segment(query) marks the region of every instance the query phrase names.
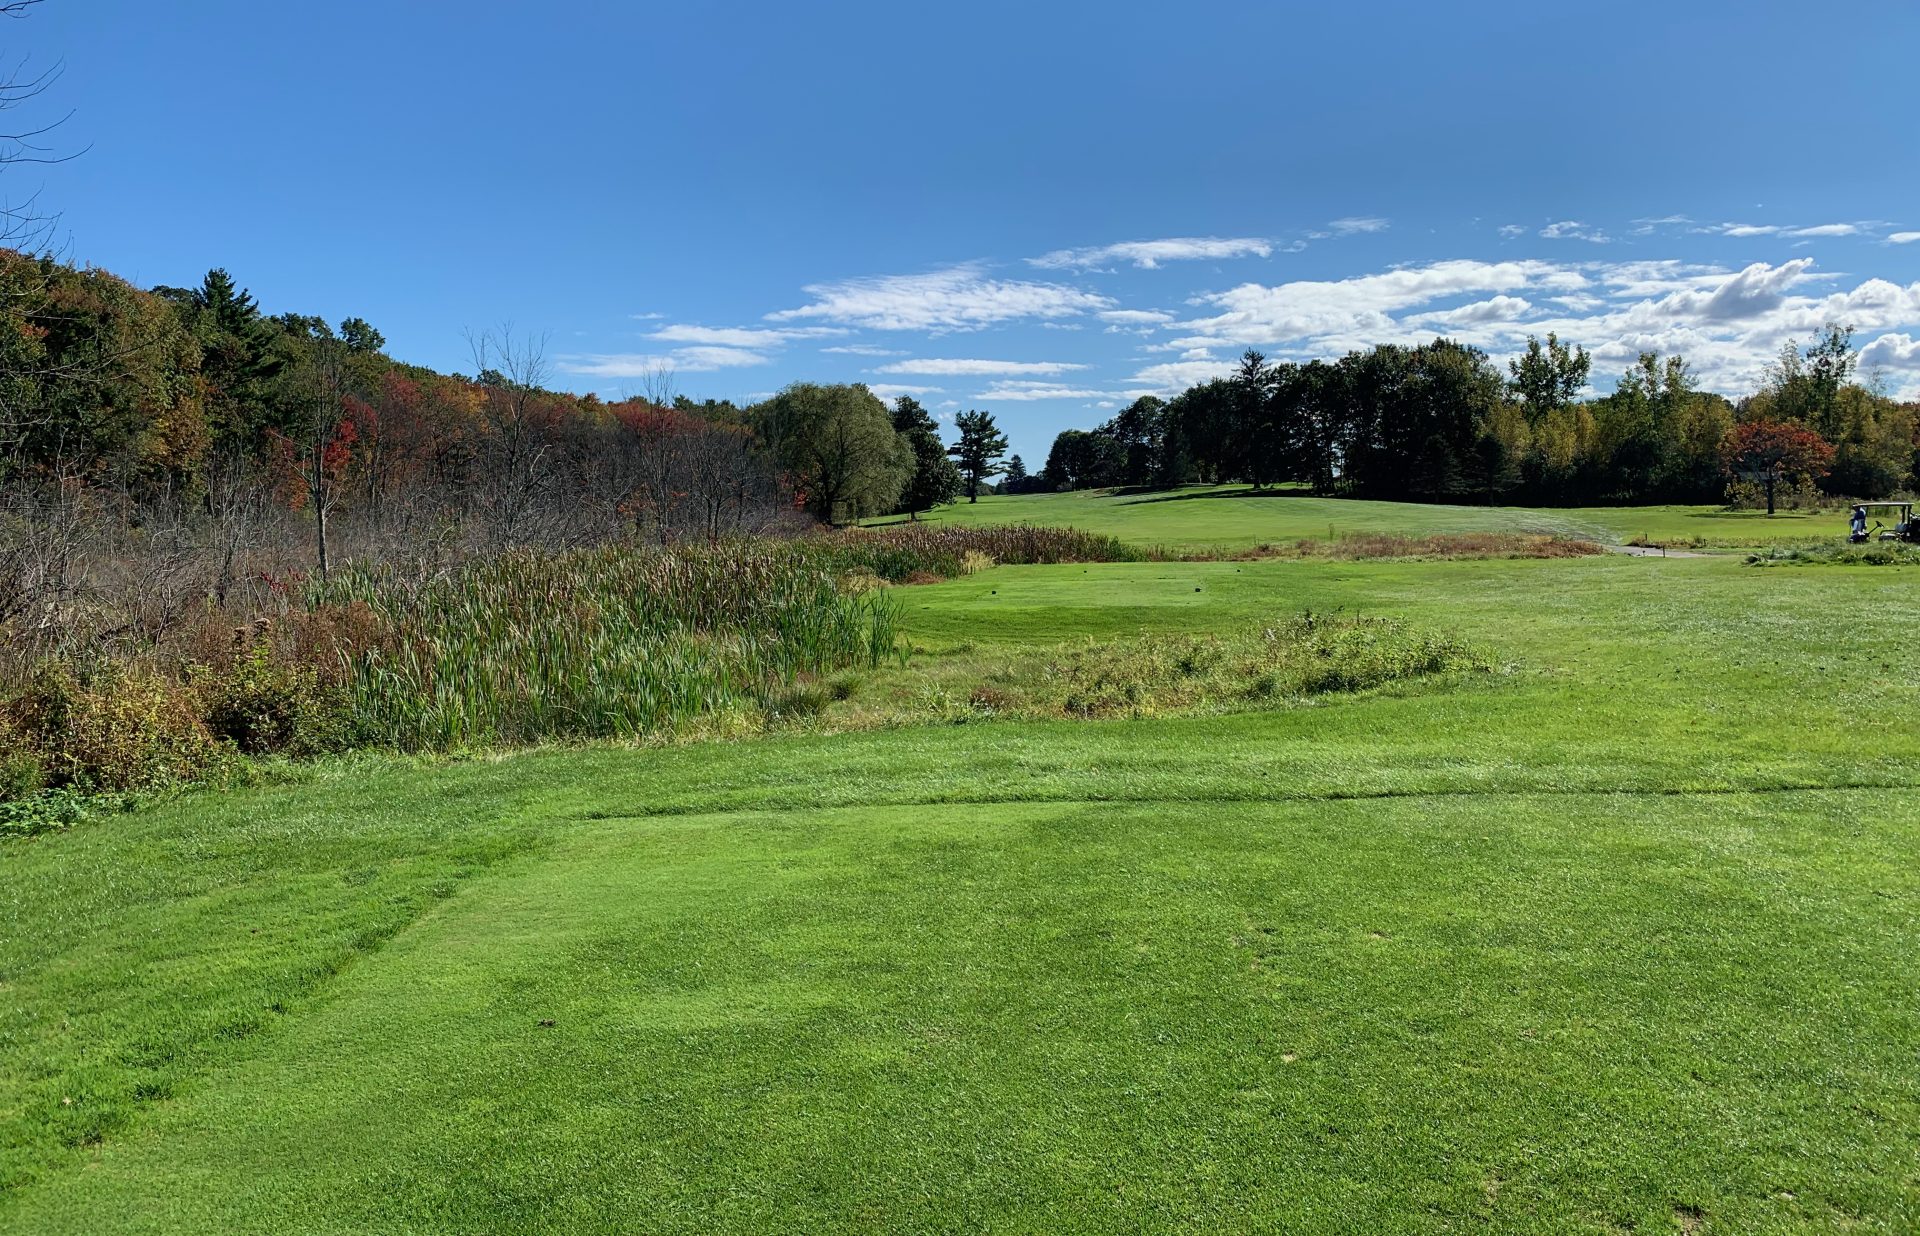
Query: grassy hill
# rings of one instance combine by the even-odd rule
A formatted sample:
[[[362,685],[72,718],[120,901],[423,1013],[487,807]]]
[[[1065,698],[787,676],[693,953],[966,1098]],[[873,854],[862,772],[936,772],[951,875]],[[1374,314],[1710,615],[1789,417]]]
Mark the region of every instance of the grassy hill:
[[[1510,531],[1557,533],[1619,543],[1634,537],[1726,547],[1845,536],[1845,513],[1727,511],[1715,506],[1659,506],[1537,509],[1533,508],[1413,504],[1315,497],[1301,490],[1277,489],[1255,493],[1249,486],[1188,486],[1169,491],[1082,490],[1065,493],[982,497],[977,504],[959,503],[920,517],[929,521],[959,523],[1029,523],[1105,532],[1140,543],[1186,550],[1215,550],[1350,532],[1448,533]]]
[[[1920,583],[1899,568],[1752,568],[1727,555],[1682,559],[1193,562],[1005,567],[893,593],[915,654],[906,665],[854,682],[810,726],[761,738],[656,749],[574,748],[432,765],[364,758],[0,846],[0,1226],[9,1232],[1052,1231],[1901,1231],[1920,1227],[1916,843],[1920,841]],[[1102,721],[954,719],[949,696],[1029,658],[1148,632],[1244,632],[1305,611],[1391,615],[1471,641],[1492,669],[1251,710]],[[940,514],[1104,527],[1141,543],[1219,547],[1368,526],[1413,532],[1521,526],[1541,513],[1202,495],[1163,503],[1080,495],[990,500]],[[868,695],[915,695],[932,723],[836,733]],[[1610,513],[1622,532],[1696,517],[1671,510]]]

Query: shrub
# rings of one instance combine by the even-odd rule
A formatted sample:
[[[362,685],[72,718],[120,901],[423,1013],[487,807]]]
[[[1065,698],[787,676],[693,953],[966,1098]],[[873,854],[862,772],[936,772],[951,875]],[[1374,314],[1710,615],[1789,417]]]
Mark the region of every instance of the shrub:
[[[38,753],[29,742],[28,734],[5,712],[0,710],[0,803],[28,797],[43,787],[46,777]]]
[[[299,758],[345,749],[354,739],[351,698],[343,688],[324,683],[317,665],[277,661],[265,641],[257,643],[225,673],[203,672],[197,682],[208,732],[248,755],[282,754]],[[339,662],[321,661],[337,672]]]
[[[199,780],[223,762],[223,750],[202,721],[195,692],[137,663],[107,663],[82,674],[67,666],[46,667],[11,705],[14,722],[37,757],[48,785],[89,790],[135,790],[165,788]]]

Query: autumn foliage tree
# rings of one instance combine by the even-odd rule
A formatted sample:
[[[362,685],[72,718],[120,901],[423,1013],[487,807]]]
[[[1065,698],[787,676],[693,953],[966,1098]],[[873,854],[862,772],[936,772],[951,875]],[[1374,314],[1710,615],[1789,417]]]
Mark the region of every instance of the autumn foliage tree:
[[[1800,425],[1770,420],[1754,420],[1735,426],[1725,439],[1722,450],[1723,465],[1729,477],[1761,483],[1765,489],[1768,515],[1775,514],[1777,489],[1783,485],[1793,488],[1809,485],[1827,473],[1834,455],[1834,447],[1815,432]]]

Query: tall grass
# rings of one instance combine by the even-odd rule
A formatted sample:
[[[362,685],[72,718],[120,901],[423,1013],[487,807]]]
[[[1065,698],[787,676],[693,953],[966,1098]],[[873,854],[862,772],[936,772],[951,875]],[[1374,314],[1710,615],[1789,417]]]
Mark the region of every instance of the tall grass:
[[[662,551],[604,548],[558,554],[512,553],[421,583],[389,569],[340,575],[310,597],[315,606],[361,604],[371,610],[390,634],[385,646],[364,650],[348,668],[347,684],[360,730],[372,741],[414,750],[530,741],[551,737],[626,737],[680,729],[694,722],[750,713],[799,675],[877,663],[895,646],[895,611],[883,594],[850,595],[810,549],[797,543],[746,543]]]
[[[866,572],[892,583],[909,582],[917,577],[950,578],[970,572],[969,554],[1007,565],[1055,564],[1073,562],[1143,562],[1148,555],[1114,537],[1067,528],[1016,526],[957,527],[953,526],[909,525],[877,529],[854,529],[813,537],[800,542],[815,559],[837,570]]]

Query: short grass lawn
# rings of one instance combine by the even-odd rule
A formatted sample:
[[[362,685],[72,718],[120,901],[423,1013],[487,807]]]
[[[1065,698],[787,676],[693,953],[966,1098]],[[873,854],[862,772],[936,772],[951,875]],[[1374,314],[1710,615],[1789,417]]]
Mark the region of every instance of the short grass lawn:
[[[819,732],[649,750],[578,748],[427,766],[371,758],[319,765],[283,784],[183,800],[0,846],[0,1229],[9,1233],[786,1231],[1841,1232],[1920,1230],[1920,738],[1920,580],[1898,568],[1751,569],[1733,558],[1605,558],[1543,561],[1160,563],[1004,568],[893,594],[919,655],[854,687],[911,700],[916,663],[959,681],[1014,652],[1134,632],[1236,630],[1304,610],[1391,615],[1471,640],[1491,669],[1258,711],[1114,721],[972,721]],[[1289,510],[1308,498],[1166,503],[1159,541],[1208,535],[1179,511]]]
[[[925,520],[969,524],[1016,523],[1073,527],[1109,533],[1137,543],[1190,551],[1232,549],[1363,531],[1411,534],[1511,531],[1555,533],[1619,544],[1635,538],[1722,548],[1845,537],[1845,512],[1758,512],[1685,505],[1579,508],[1528,508],[1475,505],[1433,505],[1315,497],[1299,488],[1277,488],[1257,493],[1247,486],[1197,486],[1154,492],[1098,490],[1050,494],[982,497],[977,504],[961,502],[920,517]],[[900,516],[869,522],[892,523]]]

